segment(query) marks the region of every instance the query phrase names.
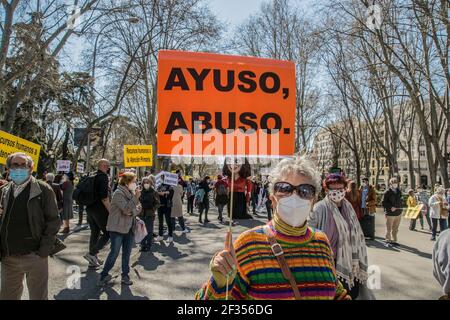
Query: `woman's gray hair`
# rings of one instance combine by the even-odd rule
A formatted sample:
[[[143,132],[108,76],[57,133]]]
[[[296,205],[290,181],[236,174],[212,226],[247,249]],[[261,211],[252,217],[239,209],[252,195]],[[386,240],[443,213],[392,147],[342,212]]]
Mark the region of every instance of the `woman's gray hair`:
[[[47,173],[46,176],[46,181],[49,182],[53,183],[55,179],[55,175],[52,173]]]
[[[270,193],[274,194],[273,193],[274,184],[278,182],[282,182],[287,176],[294,174],[305,176],[311,180],[311,184],[315,187],[317,196],[321,190],[321,176],[312,160],[306,156],[299,156],[292,159],[284,159],[277,164],[272,170],[269,176],[269,187]]]
[[[436,188],[436,192],[434,193],[438,194],[442,194],[444,193],[445,195],[445,189],[442,187],[440,186]]]

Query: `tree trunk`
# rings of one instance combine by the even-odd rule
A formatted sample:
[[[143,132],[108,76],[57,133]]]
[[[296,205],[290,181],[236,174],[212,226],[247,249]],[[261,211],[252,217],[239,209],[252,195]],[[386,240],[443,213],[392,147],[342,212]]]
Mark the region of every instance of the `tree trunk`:
[[[413,159],[411,153],[411,147],[409,147],[408,150],[409,152],[407,153],[408,161],[408,166],[410,186],[413,189],[417,188],[416,187],[416,182],[414,168],[414,164]]]
[[[65,137],[62,146],[62,159],[65,160],[69,159],[69,152],[68,148],[70,133],[70,128],[68,125],[65,133]]]

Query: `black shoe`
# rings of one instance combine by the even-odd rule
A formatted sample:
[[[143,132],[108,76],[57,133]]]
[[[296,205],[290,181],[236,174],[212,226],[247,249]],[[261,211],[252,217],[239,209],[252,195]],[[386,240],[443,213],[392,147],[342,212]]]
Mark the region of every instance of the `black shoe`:
[[[436,241],[436,237],[432,237],[431,240],[432,241]]]
[[[399,246],[401,245],[397,242],[392,242],[391,244],[394,246]]]
[[[207,218],[206,220],[205,218],[204,223],[209,223],[210,222]]]
[[[202,219],[199,219],[198,222],[202,224],[203,223]]]
[[[102,276],[98,282],[98,286],[103,287],[107,285],[112,279],[113,278],[109,275],[108,275],[104,277],[103,278]]]
[[[128,275],[124,276],[126,275],[122,276],[121,284],[122,283],[124,285],[130,286],[134,284],[133,283]]]
[[[61,233],[64,234],[69,234],[70,232],[70,228],[69,227],[65,227],[62,231]]]
[[[150,248],[148,247],[141,247],[140,250],[140,252],[146,252],[150,251]]]

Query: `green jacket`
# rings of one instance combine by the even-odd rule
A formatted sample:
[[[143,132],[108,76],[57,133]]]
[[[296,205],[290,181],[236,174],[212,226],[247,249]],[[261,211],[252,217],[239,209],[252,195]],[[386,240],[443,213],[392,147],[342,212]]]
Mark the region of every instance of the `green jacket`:
[[[52,189],[46,182],[40,181],[32,177],[30,183],[30,195],[27,206],[28,208],[29,222],[32,234],[35,240],[39,242],[40,246],[37,254],[42,257],[48,257],[54,248],[57,234],[61,225],[55,195]],[[12,191],[12,182],[10,182],[0,188],[0,204],[3,209],[3,214],[5,214],[8,208],[8,203],[10,191]],[[0,231],[1,229],[2,220],[0,217]]]

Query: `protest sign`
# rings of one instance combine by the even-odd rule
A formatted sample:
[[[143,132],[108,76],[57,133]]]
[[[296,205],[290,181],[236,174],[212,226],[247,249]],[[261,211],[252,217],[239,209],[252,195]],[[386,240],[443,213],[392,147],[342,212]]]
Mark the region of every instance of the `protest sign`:
[[[64,172],[66,173],[70,172],[70,166],[71,162],[68,160],[57,160],[57,172]]]
[[[79,162],[77,164],[77,173],[84,173],[84,164]]]
[[[128,145],[124,145],[124,165],[126,168],[133,167],[148,167],[152,166],[153,153],[151,145],[142,145],[138,146]]]
[[[420,204],[415,207],[411,207],[407,208],[406,212],[405,213],[405,218],[410,219],[417,219],[422,209],[423,205],[424,204]]]
[[[155,185],[157,189],[162,183],[172,186],[176,186],[178,183],[178,175],[176,174],[165,171],[161,171],[155,178]],[[164,180],[163,178],[164,175]]]
[[[3,131],[0,131],[0,164],[5,165],[8,156],[13,153],[18,152],[22,152],[28,154],[33,159],[34,163],[34,171],[36,171],[38,165],[40,152],[40,145],[31,142]]]
[[[240,155],[258,157],[273,157],[292,156],[294,152],[295,117],[296,93],[295,66],[293,62],[247,57],[175,51],[159,51],[158,67],[158,156],[199,156]]]

